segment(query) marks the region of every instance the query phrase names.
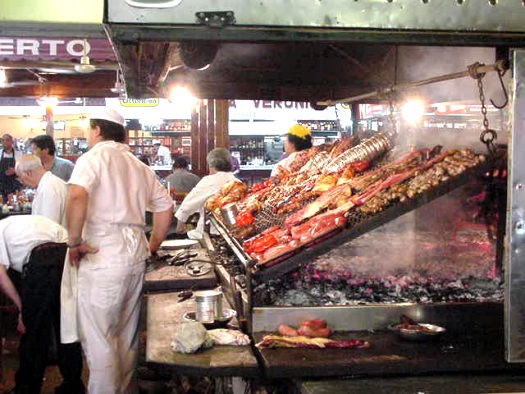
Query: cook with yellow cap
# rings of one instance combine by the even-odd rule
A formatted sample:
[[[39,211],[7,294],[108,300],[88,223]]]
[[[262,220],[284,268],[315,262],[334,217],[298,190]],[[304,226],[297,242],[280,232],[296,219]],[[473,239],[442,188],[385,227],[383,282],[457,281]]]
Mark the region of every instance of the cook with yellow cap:
[[[312,138],[310,129],[304,125],[294,124],[288,131],[284,143],[284,151],[287,156],[275,165],[270,176],[276,176],[281,169],[287,171],[289,171],[291,163],[293,163],[298,152],[312,147]]]

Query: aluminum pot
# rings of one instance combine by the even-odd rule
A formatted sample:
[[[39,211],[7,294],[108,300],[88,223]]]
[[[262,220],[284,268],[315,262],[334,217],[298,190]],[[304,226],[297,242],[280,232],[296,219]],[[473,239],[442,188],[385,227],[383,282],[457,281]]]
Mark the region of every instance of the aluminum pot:
[[[239,212],[238,209],[237,205],[234,203],[230,203],[221,208],[221,212],[223,219],[224,223],[228,226],[234,226],[236,223],[235,219]]]
[[[222,307],[222,292],[219,290],[205,290],[203,291],[198,291],[194,293],[196,304],[196,315],[195,313],[196,320],[202,323],[212,323],[216,320],[220,320],[223,316]]]

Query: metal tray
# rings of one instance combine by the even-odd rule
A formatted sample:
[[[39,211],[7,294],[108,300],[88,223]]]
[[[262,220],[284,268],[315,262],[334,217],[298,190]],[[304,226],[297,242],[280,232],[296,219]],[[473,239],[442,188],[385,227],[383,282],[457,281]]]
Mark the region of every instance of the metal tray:
[[[417,323],[416,325],[424,328],[426,330],[411,329],[407,328],[397,327],[400,323],[393,323],[388,326],[388,329],[396,333],[401,338],[406,340],[415,341],[424,341],[436,339],[446,332],[446,329],[442,327],[436,325],[424,323]]]
[[[200,322],[208,329],[223,328],[227,327],[228,323],[236,316],[236,311],[232,309],[223,309],[223,315],[221,319],[217,319],[213,322]],[[188,312],[183,315],[183,319],[186,321],[196,321],[196,312]]]

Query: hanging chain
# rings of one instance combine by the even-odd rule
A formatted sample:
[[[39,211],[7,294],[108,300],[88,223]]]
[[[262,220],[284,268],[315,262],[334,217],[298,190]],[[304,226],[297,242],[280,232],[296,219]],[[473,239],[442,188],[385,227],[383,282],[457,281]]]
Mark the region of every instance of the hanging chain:
[[[485,144],[490,155],[494,155],[496,150],[494,142],[497,138],[497,132],[489,127],[489,123],[487,115],[487,109],[485,103],[485,97],[483,88],[483,84],[482,80],[486,73],[478,73],[476,68],[482,64],[476,63],[468,67],[471,77],[477,80],[477,84],[479,91],[479,96],[481,104],[481,111],[483,118],[483,130],[480,135],[480,141]]]
[[[394,96],[393,91],[391,88],[387,95],[389,103],[389,119],[391,124],[393,136],[397,135],[397,125],[396,120],[394,114],[396,110],[396,104],[394,100]]]

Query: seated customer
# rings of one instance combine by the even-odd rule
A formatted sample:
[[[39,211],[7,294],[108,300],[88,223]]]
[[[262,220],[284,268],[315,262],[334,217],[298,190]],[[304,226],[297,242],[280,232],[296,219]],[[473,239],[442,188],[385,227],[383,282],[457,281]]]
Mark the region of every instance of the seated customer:
[[[203,177],[200,181],[186,197],[183,201],[175,216],[178,220],[176,233],[182,233],[186,232],[185,224],[189,217],[195,213],[199,213],[200,217],[196,229],[188,233],[188,237],[192,238],[201,239],[204,231],[204,204],[206,200],[220,190],[221,187],[228,182],[236,180],[235,176],[232,173],[232,161],[230,153],[225,148],[216,148],[209,153],[206,158],[209,169],[210,175]]]
[[[200,179],[198,176],[188,171],[189,164],[187,158],[183,156],[178,156],[175,160],[172,167],[174,172],[164,179],[169,183],[170,188],[174,190],[174,194],[172,196],[179,204],[189,192],[199,183]]]

